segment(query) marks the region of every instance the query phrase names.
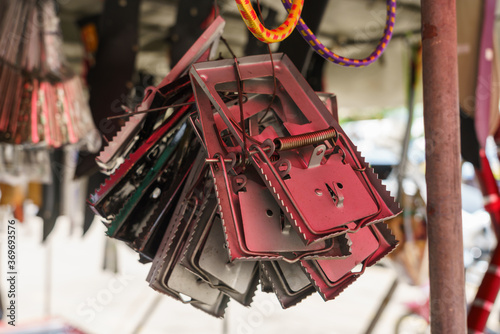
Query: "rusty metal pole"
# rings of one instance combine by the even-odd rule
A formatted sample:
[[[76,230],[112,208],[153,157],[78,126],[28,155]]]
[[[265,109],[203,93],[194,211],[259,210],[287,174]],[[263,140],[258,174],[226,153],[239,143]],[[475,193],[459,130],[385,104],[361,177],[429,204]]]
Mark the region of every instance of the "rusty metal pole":
[[[466,334],[466,311],[464,275],[461,207],[460,137],[459,132],[458,78],[457,57],[456,0],[422,0],[422,19],[424,119],[426,146],[426,172],[429,251],[431,310],[431,333],[436,334],[452,333]]]

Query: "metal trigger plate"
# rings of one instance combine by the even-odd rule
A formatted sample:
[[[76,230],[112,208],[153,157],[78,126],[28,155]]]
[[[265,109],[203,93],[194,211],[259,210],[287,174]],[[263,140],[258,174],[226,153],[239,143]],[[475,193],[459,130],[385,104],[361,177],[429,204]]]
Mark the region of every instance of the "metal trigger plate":
[[[199,264],[202,269],[239,293],[245,293],[254,275],[254,269],[257,262],[253,261],[248,261],[230,262],[226,245],[224,232],[220,218],[216,216],[212,227],[201,253]]]
[[[240,202],[245,242],[249,250],[257,252],[290,252],[320,250],[325,248],[325,241],[320,241],[306,246],[294,229],[282,230],[282,218],[285,224],[290,224],[284,215],[281,219],[281,211],[280,207],[268,189],[268,188],[260,185],[256,182],[248,179],[245,186],[246,190],[238,192]]]
[[[312,168],[304,168],[297,159],[290,159],[292,167],[289,173],[290,178],[283,180],[287,186],[296,202],[299,209],[307,220],[312,232],[316,234],[326,233],[333,228],[373,215],[377,212],[377,205],[352,168],[332,155],[325,164]],[[342,204],[338,205],[339,197]]]

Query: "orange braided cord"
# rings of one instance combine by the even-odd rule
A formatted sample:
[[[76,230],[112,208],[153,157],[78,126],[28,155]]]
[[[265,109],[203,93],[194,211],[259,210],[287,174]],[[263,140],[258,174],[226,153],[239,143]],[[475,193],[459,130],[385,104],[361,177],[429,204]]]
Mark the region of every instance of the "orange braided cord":
[[[235,0],[243,20],[248,28],[256,38],[263,42],[268,43],[280,42],[289,36],[296,26],[301,14],[304,0],[293,0],[290,10],[286,19],[278,28],[270,30],[266,29],[259,19],[249,0]]]

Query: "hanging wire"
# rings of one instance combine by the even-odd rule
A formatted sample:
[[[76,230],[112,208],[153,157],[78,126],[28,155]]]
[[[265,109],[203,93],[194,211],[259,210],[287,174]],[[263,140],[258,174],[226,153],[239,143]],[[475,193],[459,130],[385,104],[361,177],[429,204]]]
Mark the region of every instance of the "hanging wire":
[[[277,81],[275,72],[274,61],[271,49],[269,44],[267,44],[268,49],[271,61],[273,80],[273,85],[274,83],[273,90],[273,94],[264,114],[258,121],[259,122],[256,123],[261,124],[262,120],[266,117],[275,99],[276,95],[277,85]],[[257,0],[257,6],[259,13],[260,18],[263,22],[264,21],[259,0]]]
[[[236,57],[234,57],[234,63],[236,74],[236,78],[238,93],[238,101],[240,113],[240,125],[243,138],[242,154],[245,162],[247,157],[246,146],[246,136],[245,121],[243,109],[243,96],[242,98],[243,90],[241,76],[238,61]]]

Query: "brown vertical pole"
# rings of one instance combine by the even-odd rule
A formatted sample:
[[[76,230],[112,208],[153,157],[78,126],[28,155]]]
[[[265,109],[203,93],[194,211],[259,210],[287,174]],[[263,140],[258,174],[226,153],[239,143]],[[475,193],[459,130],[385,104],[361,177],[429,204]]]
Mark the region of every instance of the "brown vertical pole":
[[[431,308],[431,330],[433,334],[442,334],[447,333],[466,334],[466,309],[464,287],[463,243],[462,239],[460,161],[457,51],[456,0],[422,0],[422,20],[424,120],[426,143],[426,172],[429,251]]]

